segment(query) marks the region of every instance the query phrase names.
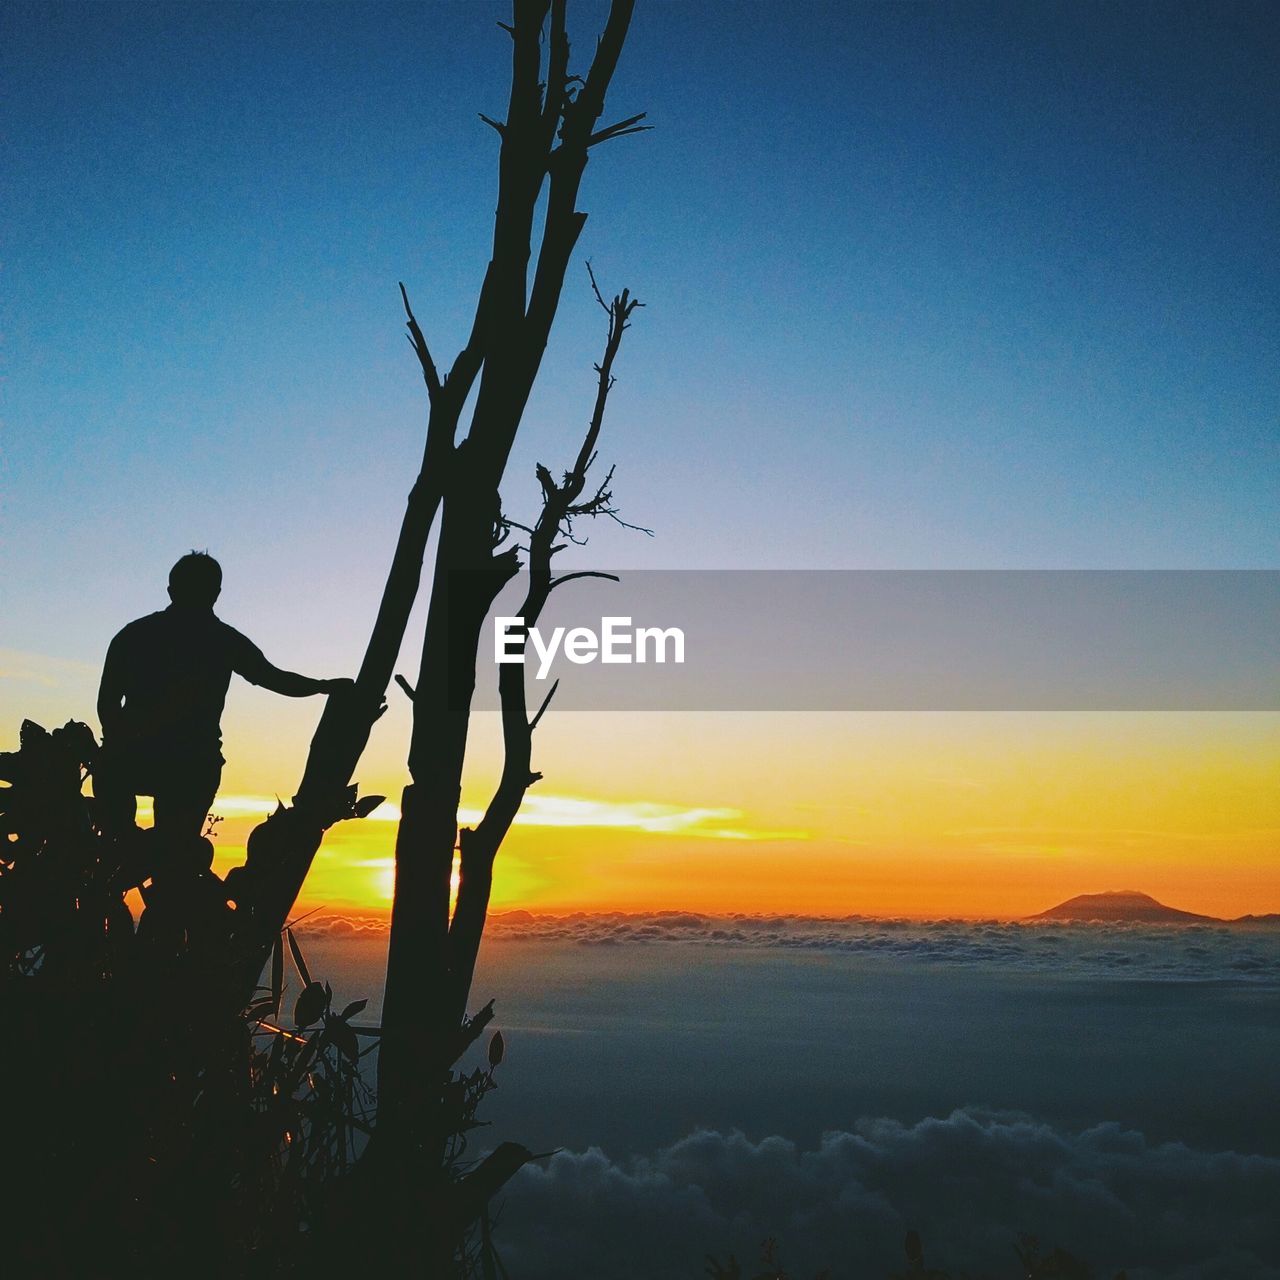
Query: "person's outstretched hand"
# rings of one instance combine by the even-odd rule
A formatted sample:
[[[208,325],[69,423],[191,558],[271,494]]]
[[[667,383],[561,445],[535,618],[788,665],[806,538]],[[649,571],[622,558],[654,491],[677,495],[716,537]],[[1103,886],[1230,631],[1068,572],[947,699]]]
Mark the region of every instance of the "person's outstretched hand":
[[[321,681],[320,685],[321,691],[329,695],[347,695],[355,690],[355,680],[348,678],[335,678]],[[372,718],[376,721],[387,711],[387,705],[385,697],[379,700],[380,704],[374,713]]]

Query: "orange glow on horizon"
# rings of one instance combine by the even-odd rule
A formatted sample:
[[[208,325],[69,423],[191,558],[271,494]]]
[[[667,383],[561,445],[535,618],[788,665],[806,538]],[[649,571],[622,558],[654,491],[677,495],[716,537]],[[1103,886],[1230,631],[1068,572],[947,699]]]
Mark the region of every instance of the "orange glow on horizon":
[[[544,911],[659,910],[981,918],[1026,917],[1080,893],[1132,887],[1177,908],[1226,918],[1280,911],[1280,713],[841,713],[837,714],[553,713],[538,727],[535,764],[547,777],[533,788],[497,859],[492,908]],[[408,723],[407,707],[392,704],[360,766],[361,791],[391,797],[373,818],[333,826],[314,863],[299,905],[374,914],[389,909],[394,882],[393,850]],[[225,755],[215,867],[222,871],[243,861],[247,835],[292,789],[313,727],[315,710],[285,705],[293,720],[277,717],[278,705],[258,703],[262,722],[231,709],[224,723]],[[463,797],[465,825],[476,822],[501,768],[498,717],[485,713],[473,717],[473,749]],[[49,705],[32,709],[47,724],[61,723],[89,700],[85,689],[49,688]]]
[[[883,915],[901,917],[1020,918],[1081,893],[1131,887],[1181,909],[1227,918],[1280,910],[1280,716],[1116,716],[750,717],[692,717],[643,720],[611,757],[596,758],[568,736],[538,746],[573,792],[538,784],[503,846],[496,868],[492,908],[557,912],[611,910]],[[307,904],[376,914],[390,906],[396,809],[390,802],[371,820],[338,824],[327,836],[304,892]],[[238,862],[247,832],[273,802],[228,793],[241,807],[222,824],[219,865]],[[464,794],[464,823],[477,821],[485,792]]]

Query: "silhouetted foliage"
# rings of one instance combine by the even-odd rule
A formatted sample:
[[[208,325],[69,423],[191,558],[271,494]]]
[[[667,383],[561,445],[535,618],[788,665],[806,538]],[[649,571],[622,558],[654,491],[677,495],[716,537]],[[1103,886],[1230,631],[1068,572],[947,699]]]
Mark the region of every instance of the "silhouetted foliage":
[[[0,1200],[5,1217],[6,1275],[282,1275],[314,1270],[318,1252],[340,1257],[333,1227],[351,1220],[352,1176],[374,1124],[377,1106],[363,1061],[377,1045],[380,1028],[359,1022],[365,999],[336,1006],[331,986],[312,974],[292,928],[277,937],[267,983],[239,1015],[223,1015],[210,997],[233,959],[232,911],[214,873],[196,866],[158,902],[148,871],[155,835],[143,830],[108,836],[97,822],[97,802],[83,791],[99,749],[90,728],[74,722],[50,733],[28,720],[22,726],[19,751],[0,755],[0,926],[9,1042],[3,1075],[7,1146]],[[486,1066],[450,1074],[440,1123],[448,1135],[446,1176],[461,1189],[470,1177],[466,1141],[504,1052],[501,1036],[492,1036]],[[459,1215],[459,1275],[476,1274],[493,1252],[476,1219]],[[461,1057],[492,1020],[492,1003],[461,1027],[453,1049]],[[139,884],[148,903],[136,930],[124,894]]]

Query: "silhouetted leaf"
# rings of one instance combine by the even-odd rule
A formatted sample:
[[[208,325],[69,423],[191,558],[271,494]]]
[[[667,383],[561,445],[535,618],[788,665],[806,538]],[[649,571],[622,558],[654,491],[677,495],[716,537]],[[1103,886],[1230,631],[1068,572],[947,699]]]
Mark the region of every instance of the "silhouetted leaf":
[[[312,982],[308,969],[292,929],[287,929],[286,933],[290,949],[299,974],[305,985],[310,986]]]
[[[271,984],[270,988],[273,1011],[278,1014],[281,1006],[284,980],[284,963],[283,940],[277,936],[273,950],[272,959]]]
[[[321,984],[312,982],[308,984],[298,998],[295,1005],[295,1024],[300,1027],[306,1027],[318,1020],[324,1012],[329,1002],[325,989]]]
[[[516,1143],[503,1142],[452,1188],[453,1216],[460,1225],[466,1225],[475,1219],[492,1197],[520,1168],[534,1157],[528,1149]]]
[[[341,1019],[345,1021],[356,1014],[362,1011],[368,1004],[368,999],[362,999],[349,1003],[340,1015]]]
[[[488,1049],[488,1060],[491,1067],[496,1067],[502,1062],[505,1051],[505,1043],[502,1034],[499,1030],[491,1038]]]
[[[359,1056],[359,1048],[355,1032],[343,1020],[336,1018],[328,1019],[327,1027],[331,1040],[341,1053],[351,1062],[356,1062]]]
[[[458,1030],[449,1048],[449,1064],[455,1063],[479,1037],[483,1030],[494,1017],[494,1001],[490,1000],[485,1006],[463,1024]]]
[[[386,797],[381,795],[367,795],[357,800],[354,806],[354,815],[358,818],[366,818],[373,812],[385,801]]]

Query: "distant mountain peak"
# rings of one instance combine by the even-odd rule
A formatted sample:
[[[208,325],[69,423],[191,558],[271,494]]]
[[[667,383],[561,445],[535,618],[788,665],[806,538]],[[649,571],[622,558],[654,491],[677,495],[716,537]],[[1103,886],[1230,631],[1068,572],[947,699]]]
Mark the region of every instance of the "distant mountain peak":
[[[1221,922],[1219,918],[1185,911],[1167,906],[1147,894],[1132,889],[1122,889],[1079,895],[1035,915],[1030,919],[1067,920],[1091,920],[1115,922],[1166,923]]]

